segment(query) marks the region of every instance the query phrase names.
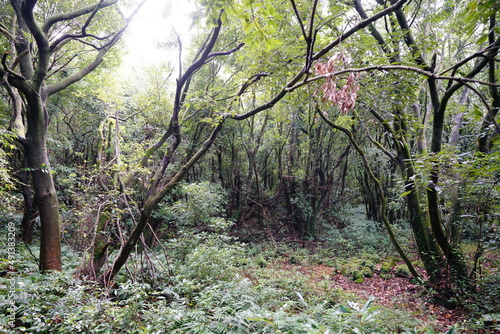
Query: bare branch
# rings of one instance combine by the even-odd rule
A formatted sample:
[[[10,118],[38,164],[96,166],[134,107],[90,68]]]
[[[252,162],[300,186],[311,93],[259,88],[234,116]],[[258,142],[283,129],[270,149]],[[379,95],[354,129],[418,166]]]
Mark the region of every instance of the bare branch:
[[[126,19],[126,23],[124,27],[114,34],[110,41],[104,46],[100,48],[94,60],[85,67],[78,72],[64,79],[59,82],[47,87],[47,92],[48,96],[52,95],[66,88],[72,84],[81,80],[82,79],[100,65],[104,58],[104,56],[109,50],[109,49],[119,41],[129,24],[132,19],[147,0],[142,0],[136,7],[130,17]]]
[[[302,18],[301,18],[297,8],[296,4],[294,0],[290,0],[291,3],[296,17],[299,23],[304,40],[308,41],[308,38],[303,22]],[[317,3],[317,1],[314,2]]]
[[[34,15],[34,8],[38,0],[25,0],[22,5],[21,9],[21,13],[23,17],[25,23],[34,38],[37,45],[39,53],[38,58],[38,67],[33,80],[34,82],[34,89],[38,92],[42,86],[44,80],[47,72],[46,71],[49,65],[50,57],[50,53],[49,44],[46,35],[39,26],[36,21]]]
[[[4,35],[10,42],[14,41],[14,37],[10,30],[2,23],[0,21],[0,33]]]
[[[25,81],[25,78],[21,75],[15,72],[8,66],[7,62],[7,58],[10,53],[10,51],[8,51],[3,54],[1,62],[2,64],[2,68],[0,74],[2,74],[2,76],[11,75],[23,81]],[[20,59],[21,54],[14,62],[15,65],[17,63],[17,59]]]
[[[344,40],[358,31],[366,27],[375,21],[384,16],[388,14],[393,12],[404,5],[408,0],[400,0],[393,5],[388,7],[374,15],[368,18],[361,21],[353,27],[344,33],[324,48],[318,52],[313,56],[313,60],[317,60],[319,59],[330,51],[336,46],[340,44],[342,40]]]
[[[479,98],[488,112],[489,113],[491,114],[492,112],[491,108],[488,102],[483,94],[471,85],[467,83],[464,83],[465,86],[473,91]]]
[[[468,57],[465,58],[459,62],[451,66],[444,70],[440,73],[441,75],[458,68],[475,58],[482,56],[484,57],[486,52],[493,50],[495,47],[499,48],[494,43],[493,45],[489,45],[485,48],[481,50],[476,52]]]
[[[213,53],[208,54],[207,58],[207,62],[213,58],[218,56],[222,56],[229,55],[237,51],[242,48],[245,44],[246,43],[240,43],[235,47],[229,50],[225,51],[211,52]]]
[[[390,55],[392,52],[389,48],[386,42],[382,36],[373,24],[371,24],[367,26],[374,38],[375,38],[382,49],[387,55]],[[353,0],[353,4],[356,10],[362,19],[368,19],[368,16],[364,10],[361,4],[360,0]],[[395,59],[391,59],[391,62],[395,62],[397,60]],[[394,58],[394,56],[391,57]]]
[[[90,5],[79,9],[72,12],[58,14],[51,17],[47,20],[43,26],[42,30],[46,35],[51,28],[51,27],[58,22],[63,21],[68,21],[76,18],[90,13],[98,9],[107,7],[112,5],[118,2],[118,0],[102,0],[97,4]]]
[[[353,73],[375,71],[402,70],[415,72],[429,78],[457,81],[458,82],[465,83],[467,82],[476,83],[489,86],[500,87],[500,84],[496,83],[492,83],[467,77],[444,76],[427,71],[417,67],[408,66],[404,65],[376,65],[359,68],[350,68],[326,74],[313,77],[303,82],[301,82],[293,86],[286,88],[290,92],[300,87],[308,84],[314,81],[347,73]]]

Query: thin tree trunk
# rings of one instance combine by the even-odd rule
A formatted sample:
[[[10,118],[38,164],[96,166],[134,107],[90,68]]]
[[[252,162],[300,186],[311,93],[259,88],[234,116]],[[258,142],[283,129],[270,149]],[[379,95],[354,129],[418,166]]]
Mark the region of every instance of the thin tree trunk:
[[[148,197],[140,212],[140,215],[136,225],[120,250],[111,268],[100,278],[105,283],[112,281],[127,261],[132,251],[148,223],[152,212],[165,196],[170,193],[173,188],[184,178],[186,174],[206,153],[214,142],[223,126],[224,120],[221,120],[201,147],[167,184],[156,192]]]
[[[351,131],[346,128],[337,125],[332,122],[320,111],[319,112],[320,116],[332,127],[343,132],[349,139],[360,156],[364,167],[370,178],[375,184],[377,192],[380,198],[381,205],[380,212],[383,224],[387,230],[390,240],[400,257],[404,261],[411,273],[415,278],[420,279],[420,276],[415,269],[411,262],[402,249],[397,240],[386,215],[386,206],[387,202],[381,182],[374,174],[363,151],[354,137]]]
[[[464,112],[459,112],[455,117],[455,122],[450,136],[449,143],[450,145],[455,146],[459,143],[458,142],[461,126],[462,128],[463,118],[465,114]],[[460,104],[464,106],[467,102],[468,95],[469,89],[468,87],[464,87],[459,103]]]
[[[396,118],[394,122],[394,128],[391,128],[388,122],[379,114],[375,110],[370,109],[371,114],[380,122],[387,132],[392,134],[392,138],[397,152],[397,157],[393,157],[397,161],[400,173],[405,183],[404,191],[409,217],[409,224],[412,229],[419,255],[422,260],[430,281],[432,283],[438,282],[441,278],[440,267],[439,263],[441,258],[438,246],[430,235],[431,232],[429,224],[422,212],[420,205],[420,201],[418,191],[416,188],[415,181],[416,176],[410,149],[405,137],[407,127],[399,112],[396,113]]]

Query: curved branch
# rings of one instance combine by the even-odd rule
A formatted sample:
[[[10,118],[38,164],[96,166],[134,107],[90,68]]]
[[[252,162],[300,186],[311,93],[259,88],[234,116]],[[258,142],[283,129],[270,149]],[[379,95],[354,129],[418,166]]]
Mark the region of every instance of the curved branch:
[[[35,91],[39,91],[42,85],[47,73],[47,68],[49,67],[50,57],[50,52],[49,43],[46,35],[39,26],[36,21],[34,15],[34,8],[38,0],[25,0],[22,5],[21,9],[21,13],[23,17],[25,23],[34,38],[37,45],[39,54],[38,57],[38,64],[35,75],[33,79]]]
[[[486,109],[487,109],[488,113],[491,113],[492,111],[490,106],[484,95],[485,94],[483,94],[475,88],[469,84],[465,83],[464,85],[475,93],[479,98],[483,104]]]
[[[245,44],[246,43],[240,43],[235,47],[229,50],[225,51],[223,51],[213,52],[207,55],[207,62],[213,58],[218,56],[222,56],[229,55],[237,51],[242,48]]]
[[[125,26],[115,33],[111,40],[104,46],[100,48],[94,60],[85,67],[78,72],[50,86],[48,86],[46,91],[48,96],[52,95],[66,88],[72,84],[79,81],[95,69],[103,62],[104,56],[109,50],[113,46],[118,42],[124,33],[133,17],[134,17],[146,1],[147,0],[142,0],[136,7],[130,17],[126,19],[126,23]]]
[[[401,70],[411,71],[422,75],[429,78],[438,79],[449,80],[456,81],[462,85],[468,82],[475,83],[488,86],[500,87],[500,83],[493,83],[481,80],[473,79],[470,74],[464,77],[444,76],[431,72],[426,71],[420,68],[411,66],[403,65],[373,65],[375,66],[370,66],[358,68],[353,68],[345,69],[323,75],[316,76],[290,87],[288,87],[288,91],[292,91],[300,87],[308,84],[314,81],[339,75],[347,73],[353,73],[375,71]]]
[[[449,67],[441,72],[440,71],[440,75],[442,75],[450,71],[455,70],[468,62],[473,59],[481,56],[486,57],[484,54],[496,48],[498,48],[498,42],[489,45],[485,48],[481,50],[476,52],[468,57],[465,58],[459,62]]]
[[[66,44],[68,42],[72,40],[75,40],[83,44],[88,45],[97,50],[101,49],[103,47],[99,47],[89,42],[82,40],[82,38],[90,37],[98,41],[101,41],[106,40],[112,37],[116,33],[111,33],[111,34],[104,37],[100,37],[93,34],[81,33],[83,34],[67,34],[62,36],[55,41],[50,45],[50,48],[51,52],[52,52],[58,49],[62,44]]]
[[[282,90],[273,97],[270,101],[247,112],[242,114],[233,115],[233,114],[225,115],[236,120],[242,120],[250,117],[264,110],[271,108],[286,95],[296,89],[313,81],[323,78],[317,77],[302,81],[301,83],[297,84],[307,73],[307,66],[304,66],[286,85]],[[317,60],[330,51],[342,41],[358,31],[364,28],[378,19],[394,11],[402,6],[402,5],[409,0],[401,0],[393,5],[383,10],[367,19],[363,20],[336,39],[331,43],[311,57],[311,61]]]
[[[78,72],[52,85],[47,87],[47,95],[49,96],[54,94],[81,80],[82,79],[98,67],[102,63],[104,56],[114,44],[116,44],[123,34],[126,28],[126,26],[120,30],[107,45],[98,52],[94,60],[85,67]]]
[[[6,37],[10,42],[13,42],[14,40],[14,36],[11,32],[4,24],[0,22],[0,33]]]
[[[321,50],[314,55],[312,59],[317,60],[319,59],[330,51],[344,40],[358,31],[366,27],[375,21],[384,16],[395,11],[403,6],[408,0],[401,0],[379,12],[368,18],[361,21],[352,28],[347,31],[340,36],[331,43]]]
[[[317,107],[317,112],[326,123],[331,127],[344,133],[349,139],[361,158],[364,167],[370,178],[375,185],[378,194],[380,198],[381,204],[380,211],[383,223],[387,230],[390,239],[394,247],[403,261],[404,261],[411,273],[415,278],[420,280],[421,278],[409,259],[400,246],[397,240],[394,232],[386,215],[387,200],[381,182],[375,175],[371,167],[363,150],[359,145],[358,141],[354,137],[353,133],[349,129],[340,126],[334,123]]]
[[[378,43],[384,52],[388,55],[392,54],[392,52],[387,45],[387,44],[382,36],[373,24],[369,24],[368,27],[372,35]],[[362,19],[368,19],[368,16],[364,10],[361,4],[360,0],[353,0],[353,4],[356,10]],[[394,61],[391,60],[391,62],[395,62],[395,58]]]
[[[76,18],[90,13],[98,9],[107,7],[112,5],[118,2],[118,0],[102,0],[97,4],[95,4],[84,7],[71,12],[63,13],[55,15],[49,18],[42,27],[42,30],[46,35],[53,25],[59,22],[71,20]]]

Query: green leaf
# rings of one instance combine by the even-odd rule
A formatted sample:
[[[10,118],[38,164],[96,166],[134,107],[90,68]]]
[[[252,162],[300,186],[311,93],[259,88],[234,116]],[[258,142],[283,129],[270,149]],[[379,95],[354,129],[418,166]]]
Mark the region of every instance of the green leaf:
[[[409,191],[407,191],[401,194],[400,197],[404,197],[408,195],[413,191],[411,190]]]
[[[480,37],[477,41],[477,44],[481,44],[485,43],[488,37],[488,35],[484,34],[484,35]]]

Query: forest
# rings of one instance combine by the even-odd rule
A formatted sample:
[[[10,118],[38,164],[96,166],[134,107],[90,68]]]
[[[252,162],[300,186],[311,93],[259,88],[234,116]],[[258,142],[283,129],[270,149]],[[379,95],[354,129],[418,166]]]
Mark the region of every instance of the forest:
[[[467,333],[500,333],[500,56],[500,1],[494,0],[68,0],[0,0],[0,333],[406,333],[410,334]]]

